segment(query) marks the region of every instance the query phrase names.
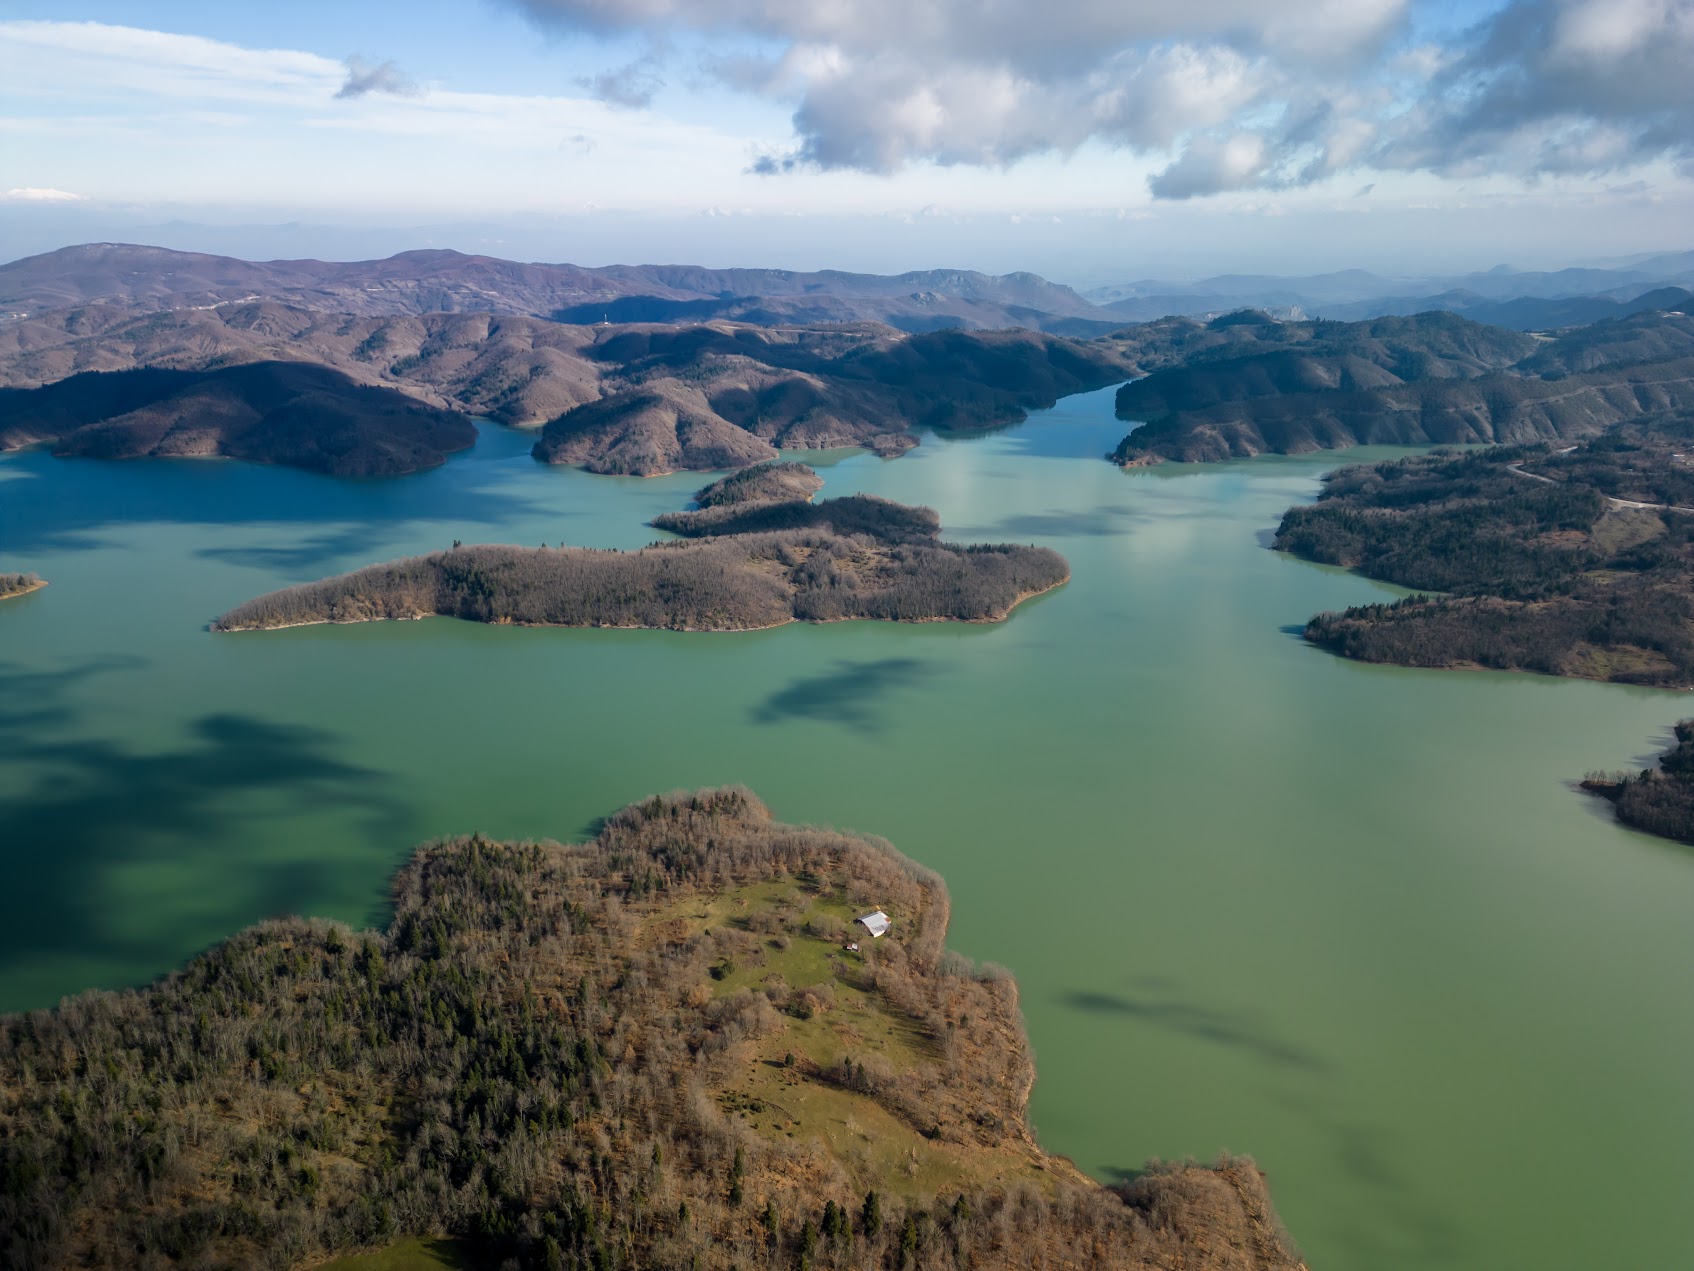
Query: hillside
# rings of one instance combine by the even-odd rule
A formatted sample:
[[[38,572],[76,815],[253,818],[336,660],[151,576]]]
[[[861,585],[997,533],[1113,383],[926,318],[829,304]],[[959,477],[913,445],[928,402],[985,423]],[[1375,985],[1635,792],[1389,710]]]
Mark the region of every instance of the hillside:
[[[609,817],[590,844],[500,843],[475,836],[421,848],[396,879],[394,917],[381,932],[289,918],[251,928],[144,991],[82,994],[51,1010],[0,1020],[0,1257],[8,1267],[301,1266],[334,1252],[444,1234],[482,1263],[522,1268],[1071,1266],[1202,1271],[1293,1271],[1299,1264],[1250,1161],[1155,1168],[1117,1191],[1098,1186],[1035,1144],[1024,1117],[1033,1071],[1011,981],[943,952],[950,907],[941,881],[878,840],[781,825],[745,790],[654,797]],[[893,919],[890,934],[853,951],[851,919],[878,908]]]
[[[710,318],[779,325],[828,321],[878,321],[907,331],[1021,326],[1093,335],[1124,323],[1067,288],[1026,272],[995,276],[962,270],[929,270],[889,275],[664,265],[585,267],[567,264],[524,263],[446,250],[409,251],[381,260],[350,262],[307,260],[258,262],[130,244],[99,243],[77,246],[0,265],[0,308],[36,313],[97,302],[155,311],[268,299],[295,307],[368,317],[483,312],[556,319],[569,323],[698,321]]]
[[[0,451],[46,442],[56,455],[104,458],[220,456],[293,466],[343,476],[369,476],[413,472],[440,464],[449,453],[475,444],[476,428],[466,416],[429,406],[393,389],[358,384],[334,369],[297,362],[262,362],[202,371],[153,369],[80,374],[34,390],[0,388]]]
[[[916,444],[913,428],[974,429],[1010,424],[1070,393],[1105,387],[1128,374],[1123,345],[1113,340],[1080,341],[1028,331],[946,332],[908,336],[882,325],[763,327],[715,322],[683,328],[663,325],[593,328],[483,313],[364,319],[256,301],[217,308],[142,315],[99,304],[0,327],[0,383],[39,387],[85,371],[160,369],[205,371],[251,362],[299,362],[331,369],[352,381],[403,391],[436,408],[489,417],[511,426],[546,426],[536,457],[606,472],[650,475],[673,470],[736,467],[775,457],[779,448],[864,445],[892,455]]]
[[[750,503],[808,500],[826,484],[813,468],[801,463],[765,463],[742,469],[716,481],[696,492],[693,502],[701,509]]]
[[[691,328],[635,328],[616,331],[593,350],[598,360],[618,367],[602,398],[571,410],[546,425],[534,453],[545,462],[580,464],[596,472],[649,475],[680,469],[710,470],[773,459],[779,449],[860,445],[891,455],[917,444],[914,429],[973,430],[1009,425],[1071,393],[1104,387],[1124,377],[1128,363],[1112,341],[1082,342],[1026,331],[968,333],[953,331],[897,338],[883,328],[763,329],[712,324]]]
[[[1118,415],[1148,420],[1124,439],[1111,457],[1120,464],[1211,461],[1268,453],[1299,453],[1364,444],[1524,443],[1543,439],[1580,439],[1646,414],[1694,407],[1694,320],[1679,313],[1652,313],[1566,332],[1551,340],[1485,327],[1445,313],[1353,324],[1279,324],[1266,330],[1259,346],[1208,353],[1125,386],[1118,395]]]
[[[1684,415],[1640,422],[1565,452],[1542,446],[1506,447],[1464,454],[1445,452],[1331,473],[1316,504],[1287,511],[1274,546],[1309,559],[1349,567],[1381,580],[1441,594],[1317,615],[1305,627],[1306,639],[1347,657],[1425,667],[1482,667],[1681,688],[1694,684],[1694,533],[1694,483],[1682,451],[1694,441],[1694,417]]]
[[[84,372],[150,368],[200,371],[250,362],[291,361],[331,367],[357,382],[399,389],[435,406],[493,418],[512,426],[536,426],[598,395],[603,367],[586,354],[598,333],[537,319],[476,314],[433,314],[420,317],[363,318],[290,307],[274,301],[258,300],[211,309],[140,313],[113,305],[93,304],[0,325],[0,386],[38,387]]]

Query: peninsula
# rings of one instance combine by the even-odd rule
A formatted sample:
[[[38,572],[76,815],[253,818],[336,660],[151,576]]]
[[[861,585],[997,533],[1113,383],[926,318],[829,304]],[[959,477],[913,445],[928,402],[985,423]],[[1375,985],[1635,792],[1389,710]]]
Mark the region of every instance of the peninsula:
[[[284,465],[343,476],[396,475],[440,465],[450,453],[474,445],[476,428],[465,414],[431,406],[393,388],[361,384],[333,368],[293,360],[260,362],[203,370],[147,369],[77,374],[38,389],[0,388],[0,451],[36,444],[49,444],[55,455],[100,458],[217,456]]]
[[[1685,719],[1674,725],[1672,746],[1659,756],[1657,767],[1649,767],[1637,772],[1590,772],[1581,783],[1582,789],[1614,802],[1618,821],[1659,836],[1694,845],[1694,719]]]
[[[530,1268],[951,1266],[1296,1271],[1301,1266],[1250,1160],[1222,1156],[1213,1167],[1155,1164],[1129,1184],[1107,1189],[1036,1144],[1024,1115],[1034,1071],[1009,977],[943,952],[950,907],[942,881],[879,840],[779,824],[748,791],[722,789],[648,799],[611,816],[589,844],[503,843],[476,836],[422,847],[396,878],[394,918],[380,932],[291,917],[254,926],[143,991],[81,994],[52,1010],[0,1019],[0,1259],[17,1268],[312,1264],[335,1253],[445,1236],[478,1265]],[[853,920],[875,910],[892,923],[878,939]]]
[[[1304,632],[1312,642],[1357,659],[1430,667],[1484,667],[1669,687],[1694,685],[1694,516],[1683,505],[1694,502],[1694,484],[1680,447],[1694,444],[1694,418],[1683,416],[1648,421],[1574,448],[1500,447],[1465,453],[1440,452],[1389,463],[1341,469],[1329,475],[1316,504],[1287,511],[1275,538],[1276,548],[1399,585],[1437,593],[1315,616]]]
[[[1209,462],[1269,453],[1294,454],[1366,444],[1531,443],[1547,439],[1582,440],[1636,418],[1694,407],[1694,319],[1679,311],[1650,310],[1545,337],[1486,326],[1444,311],[1360,322],[1278,322],[1260,314],[1231,314],[1205,326],[1185,320],[1168,320],[1166,340],[1183,351],[1177,360],[1120,389],[1116,405],[1119,417],[1147,421],[1124,438],[1110,457],[1126,467],[1166,461]]]
[[[32,573],[0,573],[0,599],[6,599],[28,594],[47,586],[46,581]]]

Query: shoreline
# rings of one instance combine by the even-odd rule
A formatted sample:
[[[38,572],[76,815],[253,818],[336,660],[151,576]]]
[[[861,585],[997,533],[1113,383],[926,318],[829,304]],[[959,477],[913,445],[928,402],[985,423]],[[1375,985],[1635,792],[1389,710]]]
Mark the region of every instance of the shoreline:
[[[536,629],[624,631],[661,631],[691,634],[740,634],[771,630],[799,623],[820,626],[860,621],[918,625],[947,623],[988,627],[1006,621],[1024,602],[1054,591],[1072,581],[1068,568],[1065,577],[1046,587],[1018,594],[1004,610],[985,618],[955,618],[942,616],[906,619],[889,619],[859,616],[824,619],[802,619],[791,616],[781,621],[757,625],[726,627],[683,627],[604,624],[572,624],[505,621],[480,621],[432,611],[407,615],[344,619],[324,618],[270,625],[222,626],[209,623],[206,629],[211,634],[235,634],[282,630],[327,625],[360,625],[373,623],[419,621],[431,618],[445,618],[492,627],[508,626]]]
[[[0,601],[13,599],[28,595],[46,588],[50,584],[44,579],[36,578],[17,589],[0,593]]]

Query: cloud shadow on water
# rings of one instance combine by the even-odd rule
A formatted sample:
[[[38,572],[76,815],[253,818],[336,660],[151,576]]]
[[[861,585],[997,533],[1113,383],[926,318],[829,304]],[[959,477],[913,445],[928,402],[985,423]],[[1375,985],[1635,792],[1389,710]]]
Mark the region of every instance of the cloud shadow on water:
[[[281,467],[205,458],[112,460],[54,458],[42,451],[11,459],[0,507],[0,539],[15,558],[43,551],[93,550],[123,542],[125,526],[180,524],[206,528],[263,524],[320,532],[319,551],[335,546],[335,536],[321,534],[324,523],[346,523],[341,550],[351,551],[393,529],[417,522],[464,526],[461,536],[471,541],[486,528],[526,517],[548,522],[570,515],[512,487],[498,465],[479,466],[466,455],[451,456],[445,465],[419,473],[377,478],[338,477]],[[237,563],[287,565],[286,559],[237,559]],[[310,545],[299,563],[312,564]]]
[[[889,658],[865,662],[840,661],[832,672],[798,678],[763,701],[750,712],[752,722],[769,725],[803,719],[832,724],[866,735],[879,734],[886,725],[878,714],[890,695],[940,673],[938,664],[915,658]]]
[[[292,572],[320,569],[330,562],[367,547],[373,535],[366,527],[359,527],[315,534],[284,545],[226,546],[202,548],[195,554],[202,558],[274,572]]]
[[[181,934],[163,918],[112,917],[111,872],[157,862],[168,871],[192,871],[200,888],[226,894],[236,926],[267,914],[298,912],[326,893],[346,863],[306,854],[286,860],[243,856],[244,836],[276,815],[291,815],[296,808],[345,812],[364,822],[374,851],[416,837],[412,811],[393,793],[390,776],[335,757],[336,738],[326,731],[234,713],[211,713],[188,723],[186,740],[168,749],[142,752],[110,739],[73,735],[79,711],[64,696],[68,687],[120,665],[92,663],[65,671],[31,674],[0,667],[0,761],[29,774],[29,784],[0,808],[0,862],[8,881],[0,893],[0,966],[68,957],[117,959],[134,965],[141,979],[181,958]]]
[[[1102,1014],[1115,1014],[1147,1023],[1188,1038],[1209,1042],[1242,1051],[1267,1064],[1317,1074],[1328,1072],[1330,1066],[1319,1056],[1276,1037],[1267,1027],[1249,1017],[1171,998],[1133,997],[1121,994],[1079,991],[1064,996],[1061,1001],[1072,1008]]]

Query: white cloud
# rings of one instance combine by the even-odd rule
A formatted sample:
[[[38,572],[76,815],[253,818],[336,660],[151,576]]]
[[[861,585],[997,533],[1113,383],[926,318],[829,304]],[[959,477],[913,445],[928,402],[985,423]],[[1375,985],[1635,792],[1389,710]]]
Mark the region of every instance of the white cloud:
[[[542,21],[595,32],[634,31],[660,43],[682,30],[708,45],[707,67],[729,86],[793,104],[796,139],[786,152],[758,159],[755,171],[789,176],[806,166],[890,174],[918,164],[1002,166],[1039,154],[1070,154],[1090,140],[1144,155],[1171,155],[1151,187],[1157,195],[1180,198],[1232,189],[1284,190],[1348,171],[1502,172],[1528,180],[1549,173],[1606,174],[1667,157],[1694,168],[1694,0],[1511,0],[1446,45],[1410,46],[1409,0],[1308,0],[1300,4],[1266,4],[1258,0],[1071,0],[1060,5],[1010,0],[507,0]]]
[[[21,187],[9,189],[0,197],[0,201],[12,203],[60,203],[85,201],[86,196],[58,189],[37,187]]]

